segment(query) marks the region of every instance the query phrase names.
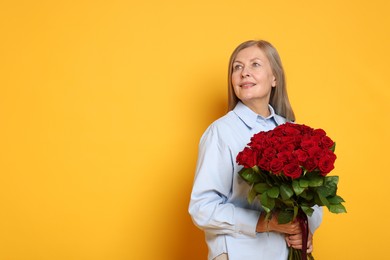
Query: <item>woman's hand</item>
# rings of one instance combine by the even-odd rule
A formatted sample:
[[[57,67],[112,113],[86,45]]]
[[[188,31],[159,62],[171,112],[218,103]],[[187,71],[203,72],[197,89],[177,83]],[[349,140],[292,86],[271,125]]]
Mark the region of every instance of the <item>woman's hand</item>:
[[[285,235],[285,239],[286,241],[288,246],[297,249],[302,249],[302,233],[298,233],[296,234],[287,234]],[[311,253],[313,250],[313,236],[311,232],[309,231],[308,237],[307,248],[307,253]]]
[[[274,232],[285,233],[283,234],[291,235],[300,234],[301,232],[300,226],[298,221],[291,222],[286,224],[279,224],[277,218],[278,218],[276,213],[270,220],[265,220],[265,216],[262,213],[257,223],[256,232],[269,232],[273,231]]]
[[[257,223],[256,232],[275,232],[284,233],[286,242],[288,246],[297,249],[302,249],[302,232],[298,221],[291,222],[286,224],[279,224],[277,218],[277,213],[269,220],[265,220],[265,214],[261,214],[261,215]],[[309,229],[307,248],[307,253],[311,253],[313,249],[313,236]]]

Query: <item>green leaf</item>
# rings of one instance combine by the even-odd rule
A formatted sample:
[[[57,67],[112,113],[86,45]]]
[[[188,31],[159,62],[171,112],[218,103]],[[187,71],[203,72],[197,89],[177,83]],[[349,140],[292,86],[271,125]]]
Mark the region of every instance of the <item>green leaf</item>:
[[[300,179],[299,182],[300,187],[305,188],[307,188],[309,185],[309,181],[305,179]]]
[[[293,208],[295,204],[293,200],[292,199],[289,199],[285,200],[281,200],[281,202],[289,208]]]
[[[269,202],[268,201],[268,197],[267,193],[264,193],[260,194],[260,201],[263,207],[264,206],[268,208],[271,208],[269,207],[268,206]]]
[[[299,184],[299,181],[297,180],[293,180],[292,185],[293,189],[295,193],[295,194],[299,196],[305,189],[306,188],[302,188]]]
[[[279,188],[275,186],[273,187],[267,191],[267,194],[269,198],[274,198],[274,199],[278,197],[279,195]]]
[[[345,207],[340,203],[338,204],[332,204],[329,206],[329,210],[330,212],[338,214],[339,213],[345,213],[347,212]]]
[[[247,199],[250,205],[251,204],[252,204],[257,195],[256,191],[255,191],[254,187],[252,187],[249,192],[248,197],[247,195]]]
[[[306,201],[310,201],[312,200],[314,196],[312,192],[310,191],[312,190],[306,190],[300,194],[300,197],[304,198]]]
[[[280,193],[282,197],[283,200],[286,200],[292,197],[294,193],[294,192],[290,186],[286,184],[283,183],[280,187]]]
[[[270,211],[272,211],[275,206],[275,200],[271,198],[268,197],[267,193],[264,193],[260,195],[260,201],[262,206],[266,211],[268,213]],[[267,211],[268,208],[269,211]]]
[[[254,190],[255,188],[256,192],[261,194],[265,192],[269,189],[270,189],[270,186],[266,183],[258,183],[254,185]]]
[[[327,193],[326,197],[327,196],[335,196],[337,191],[337,184],[339,179],[338,176],[327,176],[326,178],[325,176],[324,188],[326,189]]]
[[[320,186],[322,187],[318,187],[316,190],[318,194],[319,193],[324,197],[334,196],[332,194],[332,189],[328,187],[324,186]]]
[[[336,187],[339,181],[339,177],[337,176],[326,176],[325,178],[325,182],[326,186],[328,184],[336,185]]]
[[[330,203],[331,204],[337,204],[343,202],[345,202],[343,198],[337,195],[336,195],[332,197],[328,197],[327,199]]]
[[[301,208],[304,213],[308,216],[312,216],[312,215],[314,211],[311,207],[305,206],[302,205]]]
[[[279,224],[283,224],[290,223],[293,219],[294,215],[293,211],[289,210],[283,210],[285,211],[280,211],[278,215],[278,222]]]
[[[324,177],[322,176],[320,176],[316,174],[312,174],[311,176],[310,174],[309,181],[309,186],[312,187],[319,187],[323,185],[324,183]]]
[[[336,147],[336,143],[335,141],[333,145],[330,149],[330,150],[334,152]]]
[[[252,168],[244,168],[239,171],[239,175],[246,181],[249,183],[255,183],[261,181],[261,178],[259,174],[255,172],[254,172]]]
[[[319,198],[318,194],[316,193],[315,192],[314,199],[314,203],[319,206],[324,206],[324,205]]]
[[[318,198],[320,202],[319,206],[323,206],[323,205],[328,207],[329,208],[330,203],[328,201],[326,197],[327,197],[326,193],[326,189],[323,188],[325,187],[320,187],[316,190]],[[322,188],[324,189],[321,189]]]

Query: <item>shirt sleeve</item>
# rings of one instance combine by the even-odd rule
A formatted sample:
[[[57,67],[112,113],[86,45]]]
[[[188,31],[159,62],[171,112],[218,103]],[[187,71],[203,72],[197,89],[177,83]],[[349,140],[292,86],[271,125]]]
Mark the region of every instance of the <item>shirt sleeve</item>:
[[[217,234],[228,234],[234,236],[240,234],[244,234],[252,237],[256,236],[256,227],[258,219],[260,215],[259,211],[241,208],[227,201],[232,191],[232,187],[234,170],[234,158],[228,145],[221,138],[217,128],[211,126],[202,137],[199,146],[199,153],[194,182],[189,208],[189,212],[195,224],[200,228],[210,233]]]
[[[313,207],[314,211],[312,215],[313,216],[308,217],[309,230],[310,230],[312,234],[313,234],[320,225],[322,221],[323,213],[323,208],[316,205]]]

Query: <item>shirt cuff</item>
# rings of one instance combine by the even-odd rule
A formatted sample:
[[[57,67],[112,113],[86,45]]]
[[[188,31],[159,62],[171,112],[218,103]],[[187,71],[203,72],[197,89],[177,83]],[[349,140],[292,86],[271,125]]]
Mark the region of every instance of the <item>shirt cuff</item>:
[[[261,213],[259,211],[240,208],[236,208],[235,216],[236,230],[235,230],[237,235],[243,234],[248,235],[252,237],[256,237],[256,231],[257,223]]]

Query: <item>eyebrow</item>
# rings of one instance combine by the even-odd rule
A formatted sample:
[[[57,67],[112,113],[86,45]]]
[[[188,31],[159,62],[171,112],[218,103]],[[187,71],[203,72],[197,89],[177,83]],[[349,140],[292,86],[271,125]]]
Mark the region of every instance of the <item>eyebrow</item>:
[[[257,57],[253,58],[249,61],[251,62],[257,60],[258,60],[262,62],[263,62],[263,60]],[[233,63],[235,62],[244,63],[238,60],[234,60]]]

